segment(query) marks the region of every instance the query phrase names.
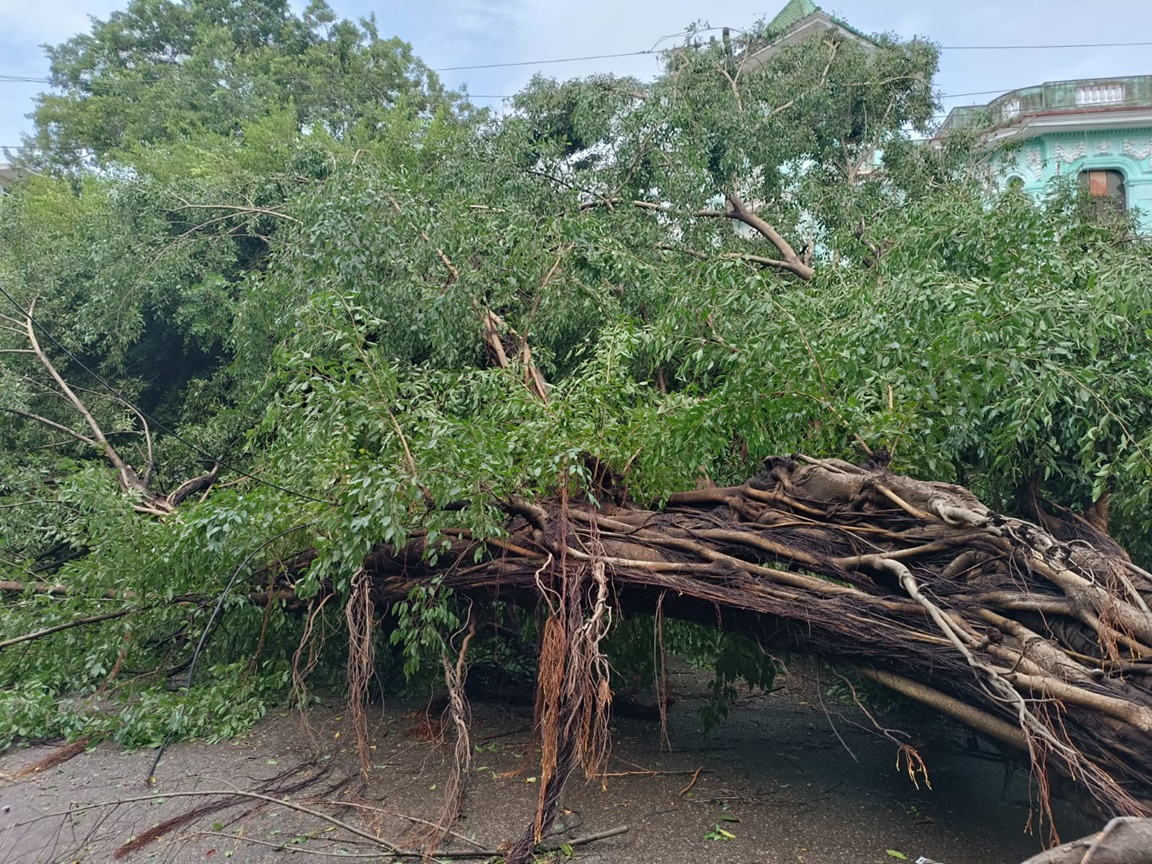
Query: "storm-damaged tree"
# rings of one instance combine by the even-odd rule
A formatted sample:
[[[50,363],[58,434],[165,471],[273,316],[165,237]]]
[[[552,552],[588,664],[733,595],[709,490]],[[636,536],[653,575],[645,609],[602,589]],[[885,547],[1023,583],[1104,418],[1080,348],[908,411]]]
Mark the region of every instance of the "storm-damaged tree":
[[[1045,207],[1012,192],[989,199],[984,159],[953,140],[940,149],[912,146],[904,131],[930,121],[933,48],[880,38],[871,49],[833,35],[779,52],[753,75],[745,58],[757,40],[673,49],[656,81],[533,82],[503,122],[397,108],[361,136],[300,128],[292,114],[270,113],[224,137],[199,131],[116,152],[117,173],[37,180],[0,206],[5,240],[0,276],[13,297],[4,346],[5,389],[4,630],[18,635],[0,644],[5,738],[108,732],[108,715],[58,695],[106,688],[126,698],[118,737],[140,744],[166,735],[174,699],[161,682],[188,664],[194,635],[237,566],[277,534],[227,606],[227,626],[208,644],[205,682],[178,698],[203,706],[175,731],[186,736],[245,722],[287,681],[323,664],[342,666],[353,710],[363,705],[376,663],[444,677],[460,756],[444,814],[453,816],[469,763],[463,682],[470,660],[499,649],[484,633],[528,632],[537,672],[537,731],[543,763],[539,812],[510,857],[530,855],[573,769],[601,766],[612,687],[606,660],[621,615],[722,623],[726,638],[752,637],[726,674],[764,678],[760,649],[809,653],[930,705],[1032,759],[1038,775],[1075,775],[1102,809],[1136,815],[1152,800],[1152,699],[1143,670],[1152,651],[1147,503],[1152,436],[1149,250],[1123,231],[1086,222],[1071,190],[1056,190]],[[153,428],[158,474],[170,487],[219,463],[216,485],[164,519],[140,511],[93,432],[29,340],[33,317],[57,338],[36,344],[110,439],[158,415],[180,438]],[[154,351],[199,363],[146,374]],[[114,443],[130,464],[147,464],[140,445]],[[113,378],[120,399],[83,369]],[[154,675],[119,683],[125,666]],[[337,622],[348,637],[316,643]],[[912,772],[923,769],[915,750],[901,749]]]
[[[691,34],[685,47],[668,52],[665,73],[651,84],[607,78],[559,83],[538,77],[513,103],[524,115],[507,124],[527,138],[524,158],[531,169],[581,193],[583,207],[634,207],[665,216],[676,228],[665,247],[691,257],[724,255],[810,280],[818,248],[834,258],[868,251],[851,241],[863,221],[900,200],[902,175],[883,170],[881,153],[892,163],[908,148],[908,129],[926,130],[936,108],[932,88],[937,56],[931,43],[877,37],[871,42],[833,38],[777,49],[766,60],[762,48],[769,34],[755,30],[741,39],[697,45]],[[739,222],[742,231],[715,226],[715,220]]]

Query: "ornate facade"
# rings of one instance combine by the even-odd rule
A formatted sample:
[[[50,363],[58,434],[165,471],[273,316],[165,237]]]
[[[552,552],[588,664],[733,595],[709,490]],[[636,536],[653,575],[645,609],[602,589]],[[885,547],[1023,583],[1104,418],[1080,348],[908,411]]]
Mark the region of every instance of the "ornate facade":
[[[1091,196],[1135,212],[1144,233],[1152,234],[1152,75],[1053,82],[1004,93],[986,105],[953,109],[943,125],[939,137],[959,128],[982,127],[988,147],[1002,149],[998,183],[1017,186],[1040,197],[1055,177],[1077,177]]]

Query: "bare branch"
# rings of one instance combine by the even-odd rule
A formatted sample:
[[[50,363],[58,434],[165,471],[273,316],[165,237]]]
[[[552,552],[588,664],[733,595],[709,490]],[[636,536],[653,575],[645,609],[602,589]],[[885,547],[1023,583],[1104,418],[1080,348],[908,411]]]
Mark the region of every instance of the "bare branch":
[[[713,255],[693,249],[666,244],[662,244],[657,247],[662,250],[683,253],[702,260],[726,259],[743,261],[748,263],[791,270],[791,265],[785,261],[747,253],[729,252],[720,253]]]
[[[682,213],[697,218],[727,218],[747,224],[772,243],[781,254],[782,259],[773,259],[760,256],[749,256],[743,260],[786,270],[807,282],[816,273],[805,258],[810,258],[809,253],[802,258],[770,223],[750,210],[734,191],[726,196],[729,205],[727,210],[703,209]],[[681,212],[670,205],[636,199],[627,202],[636,208],[673,214]],[[581,203],[580,210],[588,210],[603,206],[612,207],[622,201],[618,198],[610,197]],[[676,251],[693,252],[677,248]],[[743,253],[729,253],[739,255]]]
[[[72,628],[119,618],[129,614],[133,609],[127,608],[116,611],[82,618],[76,618],[64,623],[8,639],[0,642],[0,650],[17,644],[33,640]]]
[[[484,340],[493,354],[498,366],[507,370],[511,365],[502,341],[502,333],[507,332],[517,341],[519,348],[519,359],[524,366],[527,387],[546,405],[549,400],[546,380],[532,359],[531,350],[526,339],[494,312],[487,310],[483,314],[484,332]]]
[[[435,251],[440,260],[449,271],[450,277],[448,281],[444,287],[448,287],[458,281],[460,276],[458,269],[453,264],[442,248],[437,247]],[[420,237],[427,243],[432,243],[426,231],[421,231]]]
[[[803,262],[792,247],[776,230],[771,224],[747,208],[735,191],[730,191],[726,196],[729,206],[726,216],[748,225],[758,232],[777,248],[787,265],[786,269],[807,282],[814,276],[814,269]]]
[[[207,490],[214,484],[221,464],[216,461],[210,471],[203,475],[189,479],[167,496],[166,501],[171,507],[175,507],[192,495],[202,490]]]
[[[631,98],[638,101],[647,101],[651,97],[649,93],[639,90],[630,90],[612,86],[607,88],[611,92]]]
[[[145,438],[147,457],[147,461],[143,483],[145,487],[150,487],[153,473],[155,469],[155,463],[152,438],[147,418],[136,406],[119,394],[115,394],[116,398],[133,413],[137,416],[143,427],[143,434]]]
[[[739,89],[738,82],[739,70],[734,78],[722,64],[716,64],[716,68],[729,83],[735,99],[739,113],[743,115],[745,111],[743,101]]]
[[[99,449],[101,446],[99,442],[73,430],[65,426],[40,415],[12,408],[0,408],[4,412],[35,421],[64,433],[86,444]]]
[[[26,334],[32,349],[41,363],[70,403],[81,414],[106,458],[113,464],[119,474],[122,488],[126,491],[135,490],[150,498],[153,497],[145,484],[108,441],[103,431],[84,403],[62,377],[43,350],[36,336],[33,315],[36,301],[32,300],[25,321]],[[64,427],[55,425],[61,431],[71,431]]]
[[[438,247],[435,250],[437,256],[449,272],[449,278],[444,287],[446,288],[459,281],[460,275],[459,271],[453,264],[442,248]],[[393,207],[394,211],[398,214],[403,212],[401,207],[395,196],[389,194],[388,197]],[[427,243],[431,244],[431,240],[427,232],[423,230],[420,233],[421,238]]]

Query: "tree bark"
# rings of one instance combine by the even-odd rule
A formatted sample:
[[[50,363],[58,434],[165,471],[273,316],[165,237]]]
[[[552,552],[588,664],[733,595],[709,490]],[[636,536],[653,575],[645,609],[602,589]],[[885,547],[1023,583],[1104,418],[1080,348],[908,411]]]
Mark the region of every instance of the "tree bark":
[[[1024,864],[1152,864],[1152,819],[1117,818],[1111,821],[1101,832],[1051,849],[1027,860]]]
[[[1069,777],[1107,815],[1152,816],[1152,586],[1152,578],[1107,546],[1062,541],[1035,524],[991,512],[963,487],[914,480],[877,468],[800,458],[769,460],[766,472],[738,487],[693,490],[673,495],[660,512],[624,501],[592,507],[567,501],[507,503],[509,536],[489,544],[462,533],[434,570],[424,565],[419,540],[401,550],[378,548],[366,562],[380,604],[404,597],[413,584],[440,575],[447,586],[469,595],[537,600],[552,608],[567,581],[588,584],[591,572],[606,572],[613,604],[628,611],[652,611],[663,594],[663,614],[708,623],[752,636],[766,649],[808,654],[862,673],[1026,754],[1045,788],[1050,771]],[[594,617],[589,590],[583,590],[586,616]],[[538,689],[553,686],[542,667]]]

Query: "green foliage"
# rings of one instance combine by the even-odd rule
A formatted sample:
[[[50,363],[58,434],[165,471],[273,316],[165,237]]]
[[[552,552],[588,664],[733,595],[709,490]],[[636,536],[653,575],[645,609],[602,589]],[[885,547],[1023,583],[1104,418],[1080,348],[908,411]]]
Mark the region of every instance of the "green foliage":
[[[92,31],[48,48],[53,92],[42,95],[34,112],[36,161],[72,166],[90,157],[102,158],[138,146],[172,144],[206,133],[230,137],[265,117],[289,110],[297,129],[326,132],[340,138],[374,138],[395,112],[428,115],[452,104],[435,75],[412,54],[410,46],[396,38],[381,38],[373,16],[357,22],[339,20],[323,0],[312,0],[301,16],[294,13],[287,0],[132,0],[124,10],[93,21]]]
[[[218,741],[242,733],[265,714],[269,706],[280,699],[289,674],[286,664],[266,665],[254,675],[243,661],[207,669],[206,682],[191,690],[166,690],[155,688],[121,688],[113,702],[95,696],[63,698],[30,675],[17,687],[0,690],[0,751],[15,742],[58,739],[75,740],[81,737],[108,738],[128,748],[157,748],[170,736]]]
[[[721,823],[728,823],[740,821],[732,817],[722,817],[713,827],[704,834],[704,839],[712,842],[725,841],[730,841],[736,839],[736,835],[730,831],[723,827]]]
[[[205,666],[220,669],[187,695],[204,706],[180,735],[238,728],[278,692],[304,627],[299,614],[252,605],[248,596],[283,578],[301,599],[337,592],[318,627],[340,633],[343,593],[368,553],[427,537],[430,567],[453,529],[490,539],[507,530],[496,500],[553,495],[599,496],[592,465],[608,471],[617,492],[650,505],[697,483],[740,483],[769,455],[799,451],[859,460],[861,443],[892,451],[899,471],[963,483],[1005,510],[1030,486],[1077,512],[1107,493],[1115,532],[1145,564],[1152,556],[1148,493],[1152,448],[1152,284],[1149,247],[1126,227],[1088,219],[1073,190],[1055,187],[1047,204],[987,190],[988,159],[957,137],[935,150],[905,140],[933,116],[934,47],[882,38],[874,51],[835,37],[778,52],[758,71],[748,59],[763,33],[732,46],[688,43],[670,52],[657,80],[533,81],[499,123],[447,94],[404,45],[314,3],[299,17],[284,3],[138,0],[50,53],[56,90],[40,99],[32,163],[47,170],[0,200],[0,284],[26,309],[35,299],[43,349],[124,458],[161,493],[223,460],[221,485],[162,522],[135,511],[140,495],[122,492],[104,449],[78,438],[91,430],[30,348],[18,309],[8,306],[0,334],[0,580],[61,583],[69,593],[3,592],[0,628],[18,635],[118,607],[126,616],[0,649],[5,740],[112,728],[92,694],[136,718],[123,735],[140,744],[159,732],[180,696],[165,690],[166,672],[184,663],[230,573],[262,541],[303,522],[311,526],[261,552],[210,641]],[[391,612],[387,637],[408,675],[427,672],[463,616],[448,593],[424,584]],[[714,721],[739,681],[768,687],[775,666],[736,637],[667,622],[665,647],[715,666]],[[620,667],[651,675],[651,623],[627,622],[613,637]],[[726,217],[724,197],[737,195],[771,225],[780,242]],[[801,282],[771,260],[810,248],[814,278]],[[549,388],[545,403],[526,384],[526,347]],[[492,361],[490,313],[500,319],[507,367]],[[322,666],[339,668],[340,638],[328,639]],[[258,669],[228,676],[262,644]],[[286,565],[304,547],[315,554],[296,571]]]
[[[414,585],[407,599],[394,605],[393,614],[396,618],[396,625],[390,636],[390,643],[401,647],[403,656],[403,671],[406,679],[413,678],[430,657],[437,658],[446,646],[446,636],[459,628],[460,622],[448,604],[447,592],[434,582],[431,586]]]

